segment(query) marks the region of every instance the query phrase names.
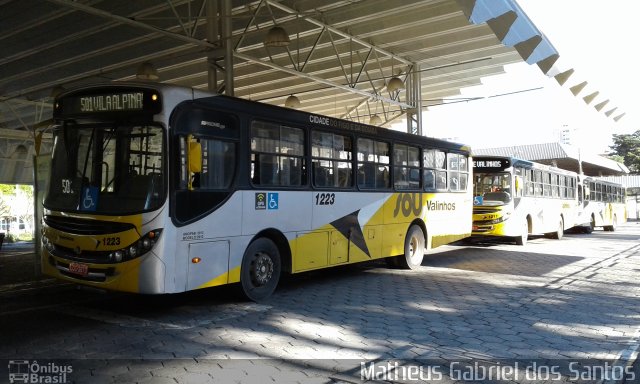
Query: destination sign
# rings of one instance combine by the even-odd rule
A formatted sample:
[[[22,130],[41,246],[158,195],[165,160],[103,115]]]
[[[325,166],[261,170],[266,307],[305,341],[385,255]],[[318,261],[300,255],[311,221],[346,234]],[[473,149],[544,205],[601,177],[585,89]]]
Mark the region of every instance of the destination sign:
[[[473,168],[476,170],[490,170],[494,171],[499,170],[503,170],[511,166],[511,162],[509,159],[501,158],[475,158],[473,161]]]
[[[93,112],[123,111],[132,110],[142,110],[144,106],[143,100],[144,92],[134,92],[132,93],[126,93],[102,95],[88,96],[78,98],[79,107],[79,111],[88,113]]]
[[[86,91],[82,91],[75,94],[63,96],[55,102],[54,116],[66,116],[111,113],[129,113],[133,112],[158,113],[161,111],[161,105],[159,93],[153,90],[129,87],[124,88],[104,88],[96,89],[92,92]]]

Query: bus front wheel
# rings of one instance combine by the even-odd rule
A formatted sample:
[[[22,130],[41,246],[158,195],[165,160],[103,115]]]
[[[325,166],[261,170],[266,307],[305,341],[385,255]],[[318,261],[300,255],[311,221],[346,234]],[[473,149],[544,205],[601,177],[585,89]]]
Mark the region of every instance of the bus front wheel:
[[[241,274],[240,278],[243,294],[251,301],[259,302],[269,297],[275,290],[280,278],[281,270],[281,261],[279,249],[274,242],[267,238],[258,238],[250,243],[244,254],[241,269]]]
[[[529,233],[528,226],[529,228],[527,219],[526,221],[525,219],[523,227],[521,231],[521,235],[515,237],[516,246],[517,245],[522,246],[526,245],[528,238],[528,231]]]
[[[583,232],[587,234],[591,234],[593,231],[595,227],[595,219],[593,215],[590,218],[589,226],[583,227]]]
[[[404,256],[397,259],[402,267],[408,269],[415,269],[421,265],[424,257],[425,245],[425,236],[420,226],[416,225],[412,225],[408,231],[405,240],[404,251]]]

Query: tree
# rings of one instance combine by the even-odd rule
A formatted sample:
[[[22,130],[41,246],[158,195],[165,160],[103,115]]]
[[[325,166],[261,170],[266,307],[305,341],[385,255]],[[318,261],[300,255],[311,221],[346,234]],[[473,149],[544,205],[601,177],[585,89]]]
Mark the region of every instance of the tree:
[[[613,134],[613,140],[614,144],[610,146],[610,147],[613,152],[609,155],[619,156],[623,159],[623,163],[628,167],[632,174],[640,174],[640,129],[632,134]]]
[[[15,187],[12,185],[0,184],[0,218],[10,215],[11,209],[10,199],[15,193]]]

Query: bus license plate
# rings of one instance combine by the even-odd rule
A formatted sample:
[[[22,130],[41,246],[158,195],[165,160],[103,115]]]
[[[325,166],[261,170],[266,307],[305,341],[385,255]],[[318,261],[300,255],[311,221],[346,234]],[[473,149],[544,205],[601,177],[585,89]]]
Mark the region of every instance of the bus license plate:
[[[69,264],[69,272],[78,275],[83,276],[87,276],[88,274],[89,268],[87,264],[73,262]]]

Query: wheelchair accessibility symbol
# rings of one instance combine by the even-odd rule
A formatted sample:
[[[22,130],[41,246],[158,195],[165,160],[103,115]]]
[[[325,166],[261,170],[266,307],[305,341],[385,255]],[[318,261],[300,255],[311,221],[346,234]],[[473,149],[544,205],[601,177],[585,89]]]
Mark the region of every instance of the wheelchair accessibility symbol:
[[[91,187],[85,187],[82,192],[82,196],[81,209],[83,211],[95,211],[97,206],[98,194],[98,188],[90,186]]]
[[[278,209],[278,193],[268,193],[267,196],[267,206],[269,210],[273,210]]]

